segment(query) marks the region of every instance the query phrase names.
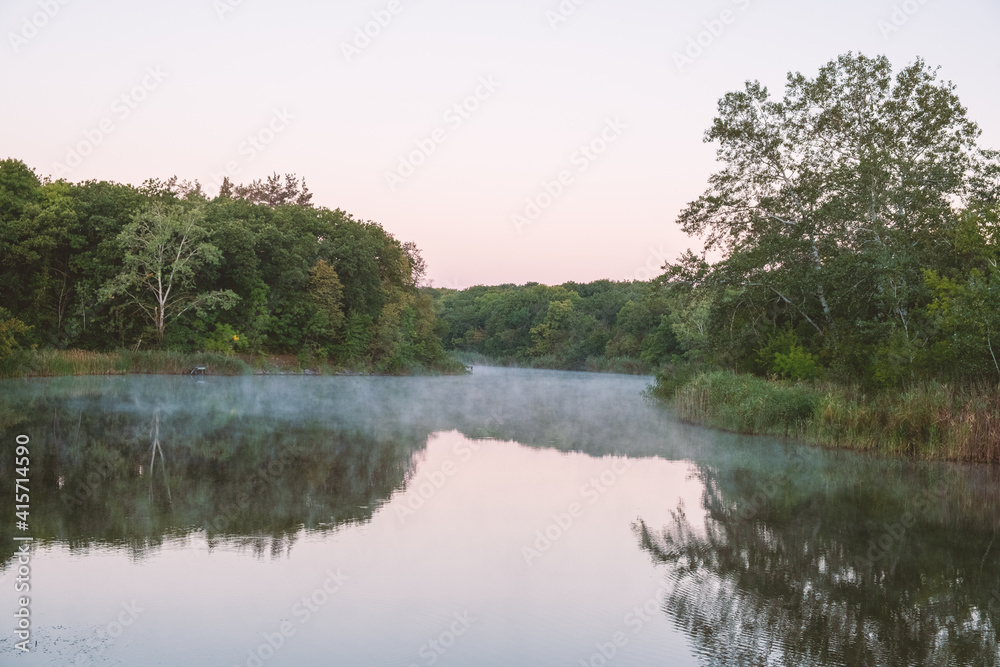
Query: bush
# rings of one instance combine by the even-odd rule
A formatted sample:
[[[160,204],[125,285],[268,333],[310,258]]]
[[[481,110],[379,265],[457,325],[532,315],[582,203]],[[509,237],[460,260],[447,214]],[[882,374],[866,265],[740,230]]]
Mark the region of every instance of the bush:
[[[212,334],[203,339],[202,346],[205,351],[226,354],[234,354],[237,352],[245,352],[248,348],[248,343],[246,336],[242,335],[231,326],[227,324],[217,324]]]
[[[798,344],[794,344],[787,353],[775,353],[771,368],[774,373],[791,380],[816,379],[821,376],[821,369],[815,356],[807,352]]]
[[[9,313],[6,309],[0,308],[0,360],[4,360],[13,355],[20,347],[17,336],[28,332],[30,328],[20,320],[9,316]]]

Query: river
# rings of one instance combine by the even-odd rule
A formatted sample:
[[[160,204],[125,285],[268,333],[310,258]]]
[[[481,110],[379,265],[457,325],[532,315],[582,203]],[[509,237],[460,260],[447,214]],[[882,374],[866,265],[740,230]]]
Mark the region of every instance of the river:
[[[0,381],[0,495],[9,518],[0,527],[0,642],[0,665],[340,666],[961,665],[1000,665],[1000,469],[888,459],[706,429],[678,422],[669,410],[643,397],[649,377],[479,367],[464,377],[85,377]],[[19,436],[30,454],[30,513],[25,531],[15,524],[15,448]],[[28,595],[30,652],[19,651],[15,617]],[[14,592],[24,559],[30,592]]]

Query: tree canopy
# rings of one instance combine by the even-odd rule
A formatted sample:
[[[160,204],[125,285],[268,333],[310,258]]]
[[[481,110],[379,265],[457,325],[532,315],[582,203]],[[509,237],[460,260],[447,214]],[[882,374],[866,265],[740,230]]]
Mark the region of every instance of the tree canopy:
[[[669,268],[665,281],[680,292],[705,291],[712,295],[710,346],[715,356],[737,366],[766,372],[754,359],[772,338],[784,336],[791,346],[800,344],[843,375],[865,375],[888,384],[920,373],[943,372],[950,366],[939,345],[953,325],[965,331],[963,350],[976,359],[965,368],[973,374],[1000,373],[1000,367],[985,363],[1000,323],[998,310],[944,307],[942,290],[965,303],[990,303],[997,275],[997,153],[977,146],[980,131],[958,99],[956,87],[919,59],[894,74],[888,58],[847,54],[825,64],[814,78],[790,72],[782,99],[776,99],[756,80],[723,97],[705,140],[716,143],[721,169],[710,176],[708,189],[681,212],[678,222],[687,233],[703,238],[706,255],[687,254]],[[714,263],[706,262],[707,252],[722,257]]]
[[[302,354],[396,371],[413,366],[442,364],[445,359],[428,297],[416,289],[425,266],[415,245],[401,243],[375,222],[357,220],[343,211],[313,206],[304,182],[293,175],[229,187],[214,198],[207,198],[198,183],[150,179],[139,187],[100,181],[74,182],[42,180],[20,160],[0,161],[0,306],[6,341],[26,346],[98,350],[150,346],[189,351],[205,350]]]

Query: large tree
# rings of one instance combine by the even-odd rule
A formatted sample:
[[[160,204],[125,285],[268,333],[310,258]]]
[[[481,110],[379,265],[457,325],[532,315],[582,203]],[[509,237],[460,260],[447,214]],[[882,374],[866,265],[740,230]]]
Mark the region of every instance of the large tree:
[[[220,251],[209,242],[210,232],[203,226],[204,214],[201,208],[183,204],[155,204],[137,215],[118,237],[125,250],[124,269],[103,288],[103,295],[110,299],[119,299],[137,307],[154,327],[158,341],[162,342],[167,324],[192,309],[231,308],[238,300],[238,296],[230,290],[198,291],[194,289],[197,273],[206,266],[220,262]]]
[[[894,75],[888,58],[847,54],[823,66],[815,78],[789,73],[783,99],[776,99],[757,81],[748,82],[743,90],[724,95],[705,141],[716,142],[722,169],[710,177],[708,190],[681,213],[679,221],[686,233],[702,236],[707,252],[721,254],[721,260],[710,266],[692,253],[669,269],[674,281],[713,285],[728,302],[724,309],[731,331],[756,329],[762,322],[800,324],[828,346],[844,332],[867,332],[870,339],[885,338],[889,327],[911,347],[923,332],[914,318],[913,307],[930,297],[921,270],[949,253],[960,209],[980,196],[995,154],[977,148],[978,127],[969,119],[951,83],[938,80],[936,72],[919,59]]]

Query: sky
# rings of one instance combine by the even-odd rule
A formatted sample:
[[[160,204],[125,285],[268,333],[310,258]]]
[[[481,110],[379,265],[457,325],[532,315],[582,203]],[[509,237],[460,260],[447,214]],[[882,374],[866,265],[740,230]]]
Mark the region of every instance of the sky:
[[[756,78],[779,96],[789,70],[813,76],[822,65],[848,51],[888,56],[897,70],[920,56],[957,85],[957,94],[983,131],[981,145],[1000,149],[1000,46],[1000,3],[987,0],[850,0],[834,3],[751,0],[672,2],[668,0],[405,0],[173,0],[169,3],[116,0],[7,0],[0,5],[0,75],[5,93],[0,110],[0,156],[21,159],[42,176],[139,184],[150,178],[196,179],[214,196],[224,175],[244,184],[275,172],[305,177],[316,204],[379,223],[401,241],[416,241],[428,263],[428,278],[437,287],[462,288],[477,284],[647,279],[689,247],[701,247],[674,224],[680,209],[703,192],[716,165],[714,146],[703,141],[721,96]]]

